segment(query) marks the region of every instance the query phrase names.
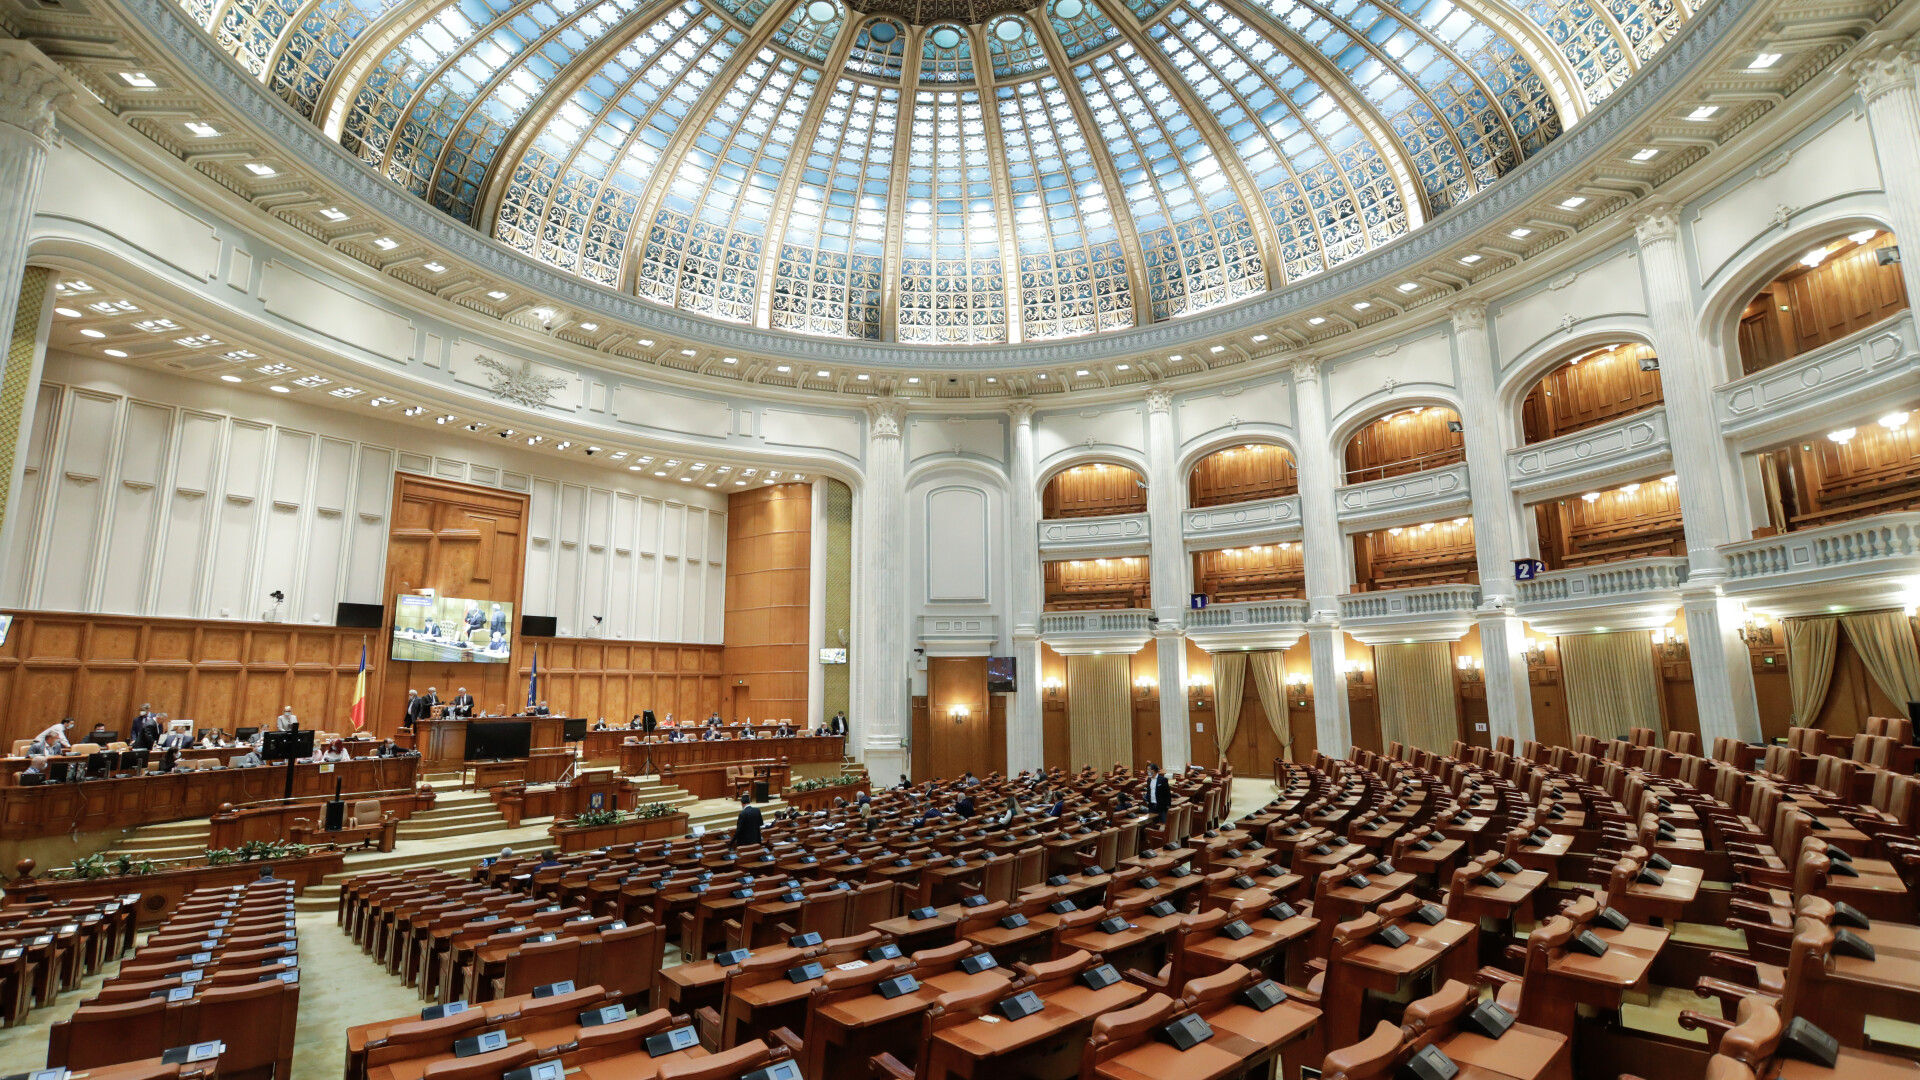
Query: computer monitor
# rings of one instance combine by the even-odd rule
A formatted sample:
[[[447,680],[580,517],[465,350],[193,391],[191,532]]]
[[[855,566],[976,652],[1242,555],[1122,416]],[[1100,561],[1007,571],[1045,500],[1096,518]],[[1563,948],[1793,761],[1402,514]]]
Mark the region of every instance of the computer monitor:
[[[314,730],[297,730],[288,732],[276,731],[266,733],[261,754],[262,759],[268,761],[281,761],[304,758],[312,756],[315,737]]]
[[[95,751],[87,756],[84,766],[84,775],[90,778],[100,778],[106,776],[109,768],[108,753]]]
[[[256,726],[242,726],[235,729],[234,735],[236,742],[244,742],[248,741],[261,730]]]
[[[586,736],[588,725],[586,718],[582,717],[563,718],[563,742],[579,742],[584,740]]]
[[[103,744],[120,741],[120,732],[109,730],[98,732],[90,732],[88,737],[90,741],[96,741]]]
[[[70,763],[66,762],[52,762],[49,766],[47,775],[50,782],[59,783],[65,782],[69,779]]]

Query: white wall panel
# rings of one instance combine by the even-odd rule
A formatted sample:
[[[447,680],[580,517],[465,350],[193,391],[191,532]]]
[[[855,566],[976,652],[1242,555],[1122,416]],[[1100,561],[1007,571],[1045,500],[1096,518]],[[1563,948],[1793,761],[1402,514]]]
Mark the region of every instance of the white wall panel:
[[[20,524],[11,563],[0,572],[12,605],[192,617],[259,618],[274,588],[289,594],[283,614],[288,621],[332,623],[337,602],[381,603],[394,470],[403,455],[381,441],[403,442],[420,472],[505,479],[530,495],[524,614],[556,616],[564,633],[587,634],[593,615],[606,616],[599,632],[609,638],[718,642],[723,625],[726,498],[568,461],[549,452],[525,451],[421,431],[377,415],[289,402],[117,364],[53,353],[35,410],[16,513]]]
[[[989,514],[987,493],[975,487],[946,486],[926,494],[926,528],[928,555],[926,562],[926,598],[931,602],[961,602],[984,603],[989,599],[987,574]]]

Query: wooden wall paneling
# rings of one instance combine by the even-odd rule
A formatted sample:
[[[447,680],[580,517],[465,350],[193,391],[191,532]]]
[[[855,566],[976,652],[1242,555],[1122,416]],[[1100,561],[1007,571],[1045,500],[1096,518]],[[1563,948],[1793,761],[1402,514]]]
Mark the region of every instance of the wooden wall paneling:
[[[723,671],[732,680],[746,679],[751,717],[789,719],[808,725],[807,697],[809,621],[812,491],[807,484],[766,485],[730,496],[725,544],[727,550]]]
[[[1208,595],[1217,603],[1304,597],[1304,568],[1300,544],[1289,542],[1216,550],[1198,551],[1193,554],[1194,591]]]
[[[927,679],[930,734],[927,761],[932,777],[953,780],[969,770],[980,777],[993,770],[987,679],[987,657],[929,657]],[[954,707],[967,709],[964,719],[953,716]]]
[[[1477,582],[1478,576],[1471,518],[1467,518],[1354,534],[1357,586],[1362,590],[1413,587],[1452,583]]]
[[[1044,611],[1143,608],[1150,606],[1149,560],[1143,556],[1105,559],[1043,561]]]
[[[1524,399],[1522,414],[1524,439],[1528,445],[1591,427],[1663,404],[1663,395],[1658,370],[1643,370],[1640,361],[1656,357],[1652,347],[1639,343],[1627,343],[1585,353],[1551,370]]]
[[[1347,483],[1356,483],[1435,468],[1464,460],[1464,437],[1462,432],[1448,430],[1449,422],[1458,422],[1459,416],[1451,410],[1436,405],[1397,411],[1363,426],[1350,438],[1345,452]]]
[[[1874,324],[1907,308],[1901,264],[1879,265],[1876,251],[1897,245],[1894,234],[1883,231],[1860,246],[1843,239],[1821,245],[1834,251],[1811,270],[1797,260],[1760,291],[1742,313],[1738,339],[1743,369],[1749,375]]]
[[[931,779],[934,775],[930,754],[932,741],[930,709],[927,696],[914,696],[911,700],[912,716],[911,721],[912,727],[910,743],[910,776],[916,783]]]
[[[1916,437],[1914,420],[1891,430],[1877,423],[1856,424],[1854,436],[1844,445],[1822,437],[1796,443],[1788,457],[1794,474],[1792,528],[1809,528],[1867,514],[1891,512],[1920,505],[1920,437]]]
[[[1129,678],[1132,707],[1132,768],[1143,771],[1148,762],[1159,762],[1161,758],[1161,716],[1158,697],[1161,689],[1156,686],[1143,697],[1137,688],[1137,679],[1158,680],[1157,641],[1149,640],[1142,648],[1131,656]],[[1100,770],[1110,769],[1113,763],[1092,763]],[[1174,692],[1185,692],[1179,688],[1172,688]]]
[[[1375,670],[1372,649],[1347,634],[1344,645],[1344,656],[1349,663],[1359,661],[1365,672],[1365,680],[1361,682],[1350,682],[1347,690],[1351,731],[1356,745],[1376,753],[1385,753],[1385,742],[1382,736],[1374,677]],[[1328,748],[1327,753],[1340,754],[1344,749]]]
[[[987,742],[990,770],[1004,776],[1008,776],[1007,734],[1008,694],[990,694],[988,701],[988,715]]]
[[[1217,451],[1197,462],[1189,476],[1189,505],[1197,508],[1290,495],[1298,491],[1297,463],[1288,449],[1272,444],[1249,444]]]
[[[1187,668],[1190,675],[1200,675],[1209,680],[1204,699],[1205,707],[1196,707],[1188,694],[1189,716],[1190,761],[1210,767],[1216,766],[1221,758],[1217,742],[1216,709],[1217,703],[1211,681],[1212,662],[1209,654],[1191,641],[1185,643],[1187,658]]]
[[[1658,477],[1649,477],[1632,484],[1596,492],[1597,498],[1589,502],[1582,496],[1569,496],[1537,504],[1535,512],[1543,559],[1552,570],[1629,559],[1686,554],[1678,485],[1665,483]]]
[[[1147,493],[1143,485],[1145,479],[1129,467],[1108,463],[1096,463],[1067,469],[1054,476],[1043,490],[1043,518],[1064,518],[1145,512],[1147,508]]]
[[[1071,737],[1067,707],[1066,659],[1043,643],[1040,652],[1040,690],[1042,694],[1043,764],[1046,769],[1071,769]],[[1051,681],[1056,685],[1050,689],[1046,685]]]
[[[523,638],[525,644],[516,648],[515,709],[523,705],[536,645],[539,659],[540,694],[555,714],[607,720],[609,724],[624,723],[647,708],[655,710],[657,719],[664,721],[670,713],[679,721],[699,720],[722,707],[720,678],[682,674],[689,664],[695,672],[719,661],[720,645],[681,646],[675,644],[568,638]]]

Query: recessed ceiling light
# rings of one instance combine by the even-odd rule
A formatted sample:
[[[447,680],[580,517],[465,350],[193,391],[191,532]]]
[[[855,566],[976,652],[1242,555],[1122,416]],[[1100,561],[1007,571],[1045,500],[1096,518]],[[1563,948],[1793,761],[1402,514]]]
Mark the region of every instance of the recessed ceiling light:
[[[792,368],[788,365],[778,365],[776,369],[777,373],[789,373]]]
[[[689,476],[683,476],[679,478],[682,482],[693,482],[693,478]]]
[[[224,374],[219,377],[222,381],[230,383],[238,383],[242,381],[241,377],[229,374]]]
[[[102,350],[105,355],[118,358],[125,358],[128,353],[118,349],[108,348]]]
[[[1352,305],[1355,311],[1363,311],[1367,310],[1371,307],[1371,303],[1368,301],[1362,301],[1360,302],[1356,302]]]
[[[919,377],[909,377],[907,381],[910,384],[917,384],[921,381]]]
[[[696,350],[692,349],[681,349],[681,355],[690,357],[696,355]]]
[[[444,264],[434,260],[429,260],[423,264],[424,268],[430,272],[437,274],[444,272],[447,268]]]
[[[1400,292],[1409,293],[1416,290],[1420,287],[1418,283],[1414,282],[1404,282],[1397,287]]]
[[[1632,160],[1640,162],[1644,162],[1650,160],[1655,157],[1661,152],[1659,148],[1651,147],[1646,147],[1641,149],[1632,155]]]
[[[1468,265],[1472,265],[1482,260],[1483,256],[1475,253],[1466,255],[1460,257],[1459,260],[1462,264]]]
[[[189,121],[183,125],[189,132],[199,138],[208,138],[215,137],[219,134],[218,130],[211,125],[203,122]]]
[[[1691,121],[1705,121],[1715,115],[1719,110],[1718,106],[1707,105],[1697,107],[1688,114],[1687,119]]]
[[[1572,196],[1562,201],[1559,205],[1565,209],[1574,209],[1584,204],[1588,200],[1584,197],[1578,196]]]
[[[373,243],[382,250],[392,250],[398,247],[398,242],[390,237],[381,237],[374,240]]]
[[[654,341],[651,339],[638,339],[636,343],[642,347],[650,348],[654,345]]]
[[[1510,231],[1508,235],[1513,238],[1520,239],[1530,236],[1532,232],[1531,228],[1519,227]]]
[[[599,330],[599,324],[596,322],[583,322],[579,324],[580,329],[587,332],[593,332]]]
[[[1076,369],[1075,373],[1076,377],[1087,377],[1090,373],[1088,369]]]
[[[1781,59],[1783,54],[1761,52],[1748,65],[1749,70],[1763,70],[1773,67]]]
[[[985,380],[990,384],[997,383],[997,377],[989,377]]]
[[[1251,340],[1255,343],[1263,343],[1269,339],[1268,335],[1262,334],[1256,334],[1251,337]]]
[[[1120,364],[1116,365],[1116,371],[1126,371],[1130,370],[1130,365],[1126,364]]]
[[[143,89],[156,87],[157,83],[144,72],[120,72],[119,77],[129,86]]]
[[[1171,354],[1168,358],[1170,362],[1179,362],[1183,360],[1183,354]]]
[[[348,219],[349,215],[335,207],[322,209],[319,213],[323,217],[330,221],[337,222]]]
[[[507,298],[509,294],[501,290],[491,290],[486,295],[491,299],[497,301],[503,300]]]
[[[1045,373],[1040,373],[1037,375],[1037,379],[1044,381],[1048,379],[1048,375]]]
[[[1879,230],[1874,228],[1869,228],[1848,235],[1848,240],[1856,244],[1863,244],[1873,239],[1879,234]]]
[[[1317,326],[1325,323],[1326,319],[1322,317],[1315,316],[1308,320],[1309,325]]]
[[[290,393],[290,389],[288,387],[281,385],[275,384],[270,386],[271,391],[281,393]]]
[[[641,471],[643,467],[638,464],[632,464],[627,467],[631,471]]]
[[[81,317],[81,312],[75,309],[64,307],[58,307],[55,309],[57,314],[67,318],[76,318]]]
[[[79,332],[84,336],[97,339],[107,336],[104,332],[91,328],[82,328]]]
[[[708,488],[715,488],[718,486],[716,482],[707,482],[704,486]]]
[[[735,480],[735,486],[745,486],[748,482],[745,480]]]
[[[258,162],[249,162],[245,164],[247,170],[257,176],[264,177],[268,177],[276,175],[276,171],[272,166]]]
[[[663,477],[668,474],[663,470],[656,470],[653,474],[658,477]]]
[[[729,356],[721,358],[724,365],[737,365],[738,361],[736,357]],[[591,329],[597,328],[589,324],[586,328]]]
[[[1209,348],[1210,354],[1219,354],[1225,352],[1225,346],[1215,345]]]
[[[856,376],[857,381],[868,381],[870,377],[865,373],[861,373]]]
[[[766,477],[768,478],[763,478],[762,483],[765,484],[771,484],[776,481],[771,477]]]

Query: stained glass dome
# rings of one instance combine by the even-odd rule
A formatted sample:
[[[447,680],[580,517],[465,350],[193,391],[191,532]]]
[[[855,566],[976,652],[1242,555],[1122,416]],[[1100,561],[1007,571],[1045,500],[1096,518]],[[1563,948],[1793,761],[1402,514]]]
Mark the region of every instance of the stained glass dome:
[[[1669,0],[1038,0],[868,0],[860,10],[837,0],[184,0],[188,9],[248,71],[372,168],[444,213],[536,260],[653,302],[719,320],[812,335],[935,346],[1053,340],[1181,317],[1314,276],[1396,238],[1476,194],[1547,145],[1633,74],[1677,31],[1692,9]]]

